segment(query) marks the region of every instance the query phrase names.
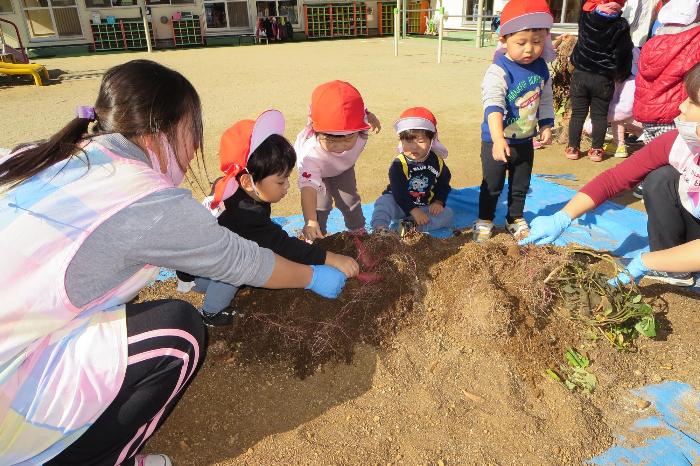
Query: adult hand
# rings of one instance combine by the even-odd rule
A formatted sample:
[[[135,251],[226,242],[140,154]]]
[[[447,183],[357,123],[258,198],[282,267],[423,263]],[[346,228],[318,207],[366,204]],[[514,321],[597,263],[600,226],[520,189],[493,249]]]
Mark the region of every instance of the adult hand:
[[[366,111],[366,115],[368,124],[371,126],[370,130],[375,132],[375,134],[380,132],[381,130],[381,124],[378,118],[372,112],[368,111]]]
[[[649,272],[649,270],[644,263],[642,253],[638,253],[628,265],[625,271],[621,272],[615,277],[609,280],[608,284],[613,287],[623,285],[628,285],[632,279],[637,284],[645,274]]]
[[[416,224],[420,226],[425,225],[429,223],[429,218],[428,216],[422,209],[418,208],[413,208],[410,213],[414,220]]]
[[[507,164],[509,156],[511,155],[510,148],[504,138],[493,141],[492,154],[494,160],[503,162]]]
[[[537,217],[531,222],[529,235],[517,244],[524,245],[532,243],[539,245],[549,244],[555,241],[565,230],[571,224],[572,220],[567,213],[562,210],[553,215]]]
[[[311,281],[305,289],[312,291],[321,296],[326,298],[333,299],[337,298],[344,286],[346,281],[346,277],[344,273],[333,267],[326,265],[311,265],[313,271]]]
[[[547,127],[542,128],[540,134],[540,138],[539,138],[541,143],[547,145],[551,144],[552,140],[552,130],[551,126],[545,126]]]
[[[437,201],[432,203],[431,203],[429,207],[429,211],[430,215],[436,216],[443,212],[444,208],[443,204],[441,202]]]
[[[355,277],[359,272],[359,266],[356,260],[351,257],[333,253],[329,251],[326,254],[326,259],[325,264],[334,267],[344,273],[347,278]]]
[[[313,220],[308,220],[303,228],[302,232],[305,238],[308,242],[312,242],[318,238],[323,238],[324,236],[321,230],[318,222]]]

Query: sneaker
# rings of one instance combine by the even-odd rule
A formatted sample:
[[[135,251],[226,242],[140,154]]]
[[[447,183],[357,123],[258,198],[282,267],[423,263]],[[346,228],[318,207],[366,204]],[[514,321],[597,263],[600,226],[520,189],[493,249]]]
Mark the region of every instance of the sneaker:
[[[482,243],[486,241],[491,238],[494,225],[492,221],[478,219],[475,223],[473,229],[473,240],[478,243]]]
[[[134,466],[172,466],[172,462],[168,456],[163,454],[137,454],[134,458]]]
[[[515,218],[512,223],[506,222],[506,230],[513,236],[516,241],[520,241],[528,236],[530,232],[529,226],[527,222],[524,218]]]
[[[240,314],[234,310],[227,308],[215,314],[212,314],[204,312],[202,314],[203,323],[208,327],[225,327],[233,325],[234,321],[240,317]]]
[[[565,150],[564,154],[567,159],[573,160],[577,160],[581,157],[580,150],[577,148],[571,147],[567,147]]]
[[[178,277],[177,284],[177,292],[183,293],[187,293],[191,291],[195,286],[195,281],[184,281],[179,278]]]
[[[633,196],[639,199],[643,200],[643,181],[633,188],[632,192]]]
[[[590,148],[587,154],[587,155],[589,159],[590,160],[594,162],[602,162],[604,153],[603,149],[596,149]]]
[[[679,273],[655,271],[650,271],[644,276],[648,279],[654,281],[668,284],[681,287],[692,287],[695,283],[695,279],[692,273]]]
[[[628,157],[627,147],[623,144],[621,145],[617,145],[614,143],[609,143],[604,146],[604,151],[605,155],[612,157],[620,158],[624,158]]]
[[[412,231],[414,231],[416,227],[415,222],[410,218],[405,218],[399,221],[397,232],[400,238],[402,238]]]

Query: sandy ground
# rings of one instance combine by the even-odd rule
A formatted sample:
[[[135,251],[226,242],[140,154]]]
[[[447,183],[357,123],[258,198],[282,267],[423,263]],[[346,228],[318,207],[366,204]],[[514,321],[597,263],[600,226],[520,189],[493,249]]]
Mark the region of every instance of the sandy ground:
[[[150,55],[145,53],[95,54],[89,56],[45,59],[40,61],[58,78],[52,86],[37,87],[30,84],[14,85],[6,78],[0,78],[0,147],[9,147],[15,144],[48,136],[60,128],[72,115],[76,106],[94,102],[102,73],[111,66],[133,59],[150,58],[180,71],[192,82],[200,94],[203,106],[205,130],[205,157],[210,178],[218,176],[217,142],[225,129],[238,119],[252,118],[269,107],[280,109],[287,119],[287,136],[292,142],[305,123],[311,92],[317,84],[335,79],[352,82],[361,92],[368,108],[380,118],[384,127],[380,134],[372,136],[357,166],[359,190],[365,203],[373,201],[387,185],[386,173],[397,143],[392,125],[404,109],[413,106],[426,106],[436,114],[441,141],[451,150],[448,163],[453,175],[452,186],[460,187],[478,184],[481,178],[479,154],[482,111],[480,101],[480,84],[493,52],[492,48],[476,49],[471,41],[444,41],[443,64],[436,64],[437,40],[416,38],[401,41],[398,58],[393,57],[393,42],[388,37],[337,41],[284,43],[275,45],[158,51]],[[567,184],[576,188],[619,160],[612,159],[596,164],[583,159],[572,163],[562,156],[563,147],[555,145],[536,154],[535,173],[574,173],[580,182]],[[291,189],[289,195],[273,209],[275,214],[286,215],[300,212],[298,191]],[[627,196],[619,201],[633,204],[634,198]]]

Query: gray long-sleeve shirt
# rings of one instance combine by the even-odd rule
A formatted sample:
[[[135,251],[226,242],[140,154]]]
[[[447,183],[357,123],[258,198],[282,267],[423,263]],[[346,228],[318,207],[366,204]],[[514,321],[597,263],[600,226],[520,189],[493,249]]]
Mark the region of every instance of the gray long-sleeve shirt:
[[[216,219],[184,189],[170,188],[148,195],[120,211],[102,224],[85,240],[68,266],[65,280],[68,296],[75,306],[83,306],[117,286],[147,264],[181,270],[194,275],[208,277],[238,286],[245,284],[261,287],[270,278],[275,262],[274,254],[218,225]],[[120,135],[112,134],[95,138],[98,142],[124,157],[145,162],[151,165],[150,160],[139,147]]]

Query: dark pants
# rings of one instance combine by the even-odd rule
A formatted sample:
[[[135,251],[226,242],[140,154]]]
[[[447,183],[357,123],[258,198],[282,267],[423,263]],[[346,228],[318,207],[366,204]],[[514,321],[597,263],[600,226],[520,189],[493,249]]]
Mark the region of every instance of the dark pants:
[[[326,190],[317,194],[317,220],[323,233],[327,234],[327,220],[334,204],[340,210],[344,217],[346,227],[351,231],[358,230],[365,227],[366,221],[362,211],[361,200],[357,188],[354,166],[344,172],[334,177],[323,178]]]
[[[648,174],[644,181],[644,201],[648,216],[648,231],[650,250],[655,251],[671,248],[700,238],[700,220],[693,216],[682,206],[678,191],[680,172],[668,165],[657,169]]]
[[[494,220],[498,199],[503,189],[507,173],[509,182],[508,195],[508,213],[506,219],[510,224],[515,219],[523,216],[525,200],[530,184],[534,155],[533,143],[529,139],[526,143],[510,145],[510,155],[508,163],[494,160],[492,153],[493,143],[482,141],[481,156],[483,179],[480,189],[479,202],[479,218],[483,220]]]
[[[204,356],[205,332],[201,318],[195,308],[186,302],[175,300],[160,300],[126,306],[128,343],[128,364],[124,381],[118,394],[106,410],[81,437],[46,465],[98,465],[133,464],[133,456],[157,428],[163,423],[183,394]]]
[[[609,106],[614,93],[615,82],[606,76],[575,69],[571,77],[570,90],[570,97],[572,112],[569,127],[569,147],[580,148],[582,130],[590,108],[592,126],[592,143],[591,148],[602,149],[606,132]]]

